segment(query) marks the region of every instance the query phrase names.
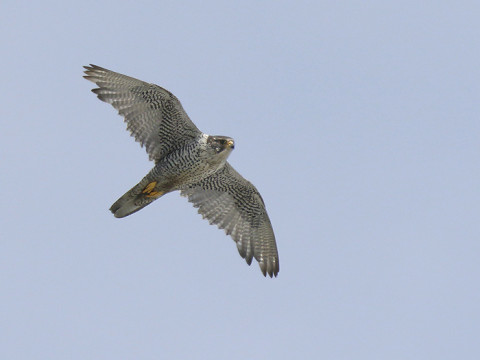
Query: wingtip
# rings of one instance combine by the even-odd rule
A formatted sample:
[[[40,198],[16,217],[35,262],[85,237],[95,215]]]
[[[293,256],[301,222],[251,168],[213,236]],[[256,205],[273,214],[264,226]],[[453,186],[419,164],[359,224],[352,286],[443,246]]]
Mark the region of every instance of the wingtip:
[[[107,72],[108,70],[99,66],[92,64],[87,65],[83,66],[84,70],[85,76],[82,76],[87,80],[95,82],[94,77],[95,79],[95,75],[101,75],[102,72]]]
[[[83,66],[84,70],[83,72],[84,72],[83,78],[87,80],[95,83],[95,71],[97,67],[95,65],[91,64],[88,66]]]
[[[83,66],[84,70],[84,73],[86,73],[90,72],[94,70],[96,66],[92,64],[88,64],[90,65],[85,65]]]
[[[274,259],[273,261],[268,261],[267,263],[263,262],[259,262],[259,265],[263,275],[267,278],[267,273],[270,278],[276,277],[274,278],[276,278],[279,272],[279,267],[278,260]]]
[[[89,70],[96,69],[94,68],[102,69],[104,69],[94,64],[89,63],[91,64],[87,65],[84,65],[83,68]]]

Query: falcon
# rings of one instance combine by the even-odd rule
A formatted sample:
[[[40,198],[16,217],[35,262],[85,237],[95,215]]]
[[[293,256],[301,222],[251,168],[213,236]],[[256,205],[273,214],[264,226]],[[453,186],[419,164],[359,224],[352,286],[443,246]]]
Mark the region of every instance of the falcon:
[[[250,266],[253,258],[257,261],[264,276],[276,277],[279,271],[279,259],[273,229],[262,198],[255,186],[245,179],[228,163],[227,159],[234,147],[234,140],[228,136],[209,135],[200,131],[189,118],[178,99],[174,95],[164,88],[90,64],[86,66],[84,78],[94,83],[99,87],[92,90],[99,99],[112,105],[124,119],[131,134],[145,149],[154,164],[153,169],[136,185],[116,201],[109,210],[119,219],[133,214],[167,193],[178,190],[198,211],[211,224],[215,224],[233,238],[240,254]]]

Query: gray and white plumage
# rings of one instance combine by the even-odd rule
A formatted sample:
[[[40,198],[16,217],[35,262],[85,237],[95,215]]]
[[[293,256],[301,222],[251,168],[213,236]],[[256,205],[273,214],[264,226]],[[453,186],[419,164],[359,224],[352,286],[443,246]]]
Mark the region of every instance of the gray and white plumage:
[[[203,217],[233,237],[240,254],[250,266],[253,257],[257,260],[264,275],[277,276],[279,269],[279,262],[274,233],[262,198],[256,188],[239,174],[226,160],[235,145],[233,139],[223,136],[213,136],[202,133],[189,118],[178,99],[166,89],[93,65],[85,66],[85,78],[95,83],[99,87],[92,90],[101,100],[111,104],[125,119],[128,129],[135,140],[145,147],[150,159],[155,162],[154,168],[135,186],[114,203],[110,209],[116,217],[125,217],[141,209],[168,192],[179,190],[182,196],[186,196]]]

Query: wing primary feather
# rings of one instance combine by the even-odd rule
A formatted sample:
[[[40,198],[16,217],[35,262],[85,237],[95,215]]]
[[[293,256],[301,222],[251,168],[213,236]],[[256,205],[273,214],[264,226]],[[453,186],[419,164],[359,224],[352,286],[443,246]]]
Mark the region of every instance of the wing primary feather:
[[[263,200],[254,186],[234,170],[227,162],[224,167],[212,175],[182,190],[181,195],[186,197],[198,210],[199,214],[211,224],[217,225],[220,229],[224,229],[226,234],[231,236],[236,243],[239,254],[250,265],[253,259],[256,259],[264,276],[276,277],[279,271],[278,254],[273,230],[265,208]]]

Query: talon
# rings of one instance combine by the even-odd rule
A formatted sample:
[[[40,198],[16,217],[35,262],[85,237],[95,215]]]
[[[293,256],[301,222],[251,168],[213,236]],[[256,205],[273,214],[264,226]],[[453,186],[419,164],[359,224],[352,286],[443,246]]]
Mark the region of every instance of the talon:
[[[156,181],[149,183],[142,192],[142,193],[146,193],[151,194],[157,183]]]
[[[152,191],[145,196],[147,197],[158,197],[164,194],[164,192],[160,191]]]

